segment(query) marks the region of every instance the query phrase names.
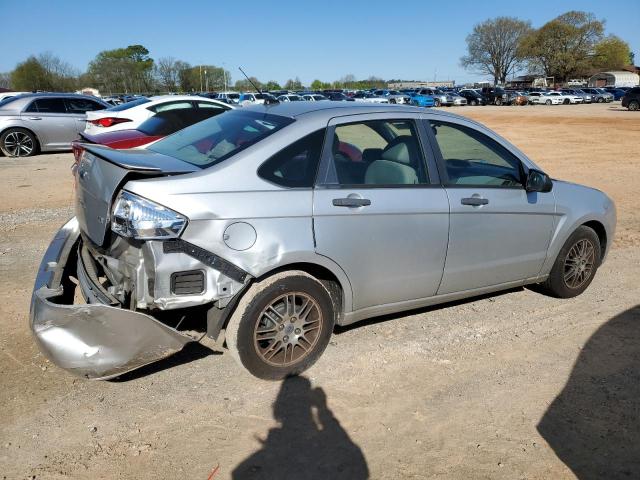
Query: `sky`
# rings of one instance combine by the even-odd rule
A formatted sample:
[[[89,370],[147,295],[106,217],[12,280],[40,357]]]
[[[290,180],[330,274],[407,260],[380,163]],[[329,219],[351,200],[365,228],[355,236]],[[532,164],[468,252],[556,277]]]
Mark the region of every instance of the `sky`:
[[[509,1],[458,0],[454,2],[353,0],[312,2],[281,0],[277,2],[246,0],[242,2],[139,0],[120,1],[36,0],[0,0],[3,21],[0,27],[0,72],[8,72],[30,55],[50,51],[83,72],[99,51],[141,44],[150,50],[151,58],[173,57],[195,64],[210,64],[223,66],[230,71],[234,81],[241,78],[238,66],[262,81],[275,80],[281,83],[298,76],[305,85],[316,79],[332,82],[349,73],[360,79],[374,75],[385,79],[426,80],[455,80],[458,84],[485,79],[482,75],[462,69],[458,61],[466,52],[465,39],[476,23],[499,16],[512,16],[531,21],[535,28],[569,10],[587,11],[606,21],[606,33],[617,35],[627,42],[636,54],[636,64],[640,63],[640,0],[620,0],[608,3],[601,0],[516,2]]]

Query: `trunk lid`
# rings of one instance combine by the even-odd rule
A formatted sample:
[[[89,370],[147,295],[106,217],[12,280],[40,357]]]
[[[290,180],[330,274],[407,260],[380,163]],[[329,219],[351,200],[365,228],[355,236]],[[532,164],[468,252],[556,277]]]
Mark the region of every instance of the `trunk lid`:
[[[160,154],[147,150],[115,150],[100,145],[82,144],[85,150],[76,172],[76,194],[75,209],[80,228],[96,245],[103,246],[109,229],[111,205],[118,191],[128,180],[190,173],[200,169],[195,166],[172,157]]]

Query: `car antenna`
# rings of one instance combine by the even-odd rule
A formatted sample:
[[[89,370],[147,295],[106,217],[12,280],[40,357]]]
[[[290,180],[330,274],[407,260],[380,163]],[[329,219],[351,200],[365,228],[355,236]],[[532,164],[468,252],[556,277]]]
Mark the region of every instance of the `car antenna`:
[[[276,99],[272,97],[272,96],[261,91],[247,75],[241,67],[238,67],[241,72],[245,77],[249,83],[250,83],[259,94],[264,95],[264,103],[268,105],[269,104],[276,104],[281,103]]]

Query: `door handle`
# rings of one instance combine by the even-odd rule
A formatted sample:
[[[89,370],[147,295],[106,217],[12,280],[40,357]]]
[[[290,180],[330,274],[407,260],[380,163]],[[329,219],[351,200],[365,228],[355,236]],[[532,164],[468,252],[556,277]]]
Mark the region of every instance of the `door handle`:
[[[335,206],[344,207],[359,207],[372,205],[370,199],[346,197],[348,198],[337,198],[332,200],[332,204]]]
[[[485,198],[477,197],[473,196],[475,197],[462,198],[461,200],[461,204],[463,205],[478,206],[487,205],[489,202],[489,200]]]
[[[42,118],[40,117],[29,117],[29,120],[42,120]]]

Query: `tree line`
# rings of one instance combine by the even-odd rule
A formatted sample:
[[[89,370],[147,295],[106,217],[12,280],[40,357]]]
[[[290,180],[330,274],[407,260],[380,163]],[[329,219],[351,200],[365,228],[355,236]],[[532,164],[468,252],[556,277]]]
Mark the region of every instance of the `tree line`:
[[[232,83],[231,73],[223,67],[212,65],[192,65],[187,62],[171,57],[152,58],[148,49],[142,45],[132,45],[125,48],[101,51],[89,64],[86,72],[82,73],[50,52],[30,56],[9,73],[0,74],[0,87],[11,88],[17,91],[73,91],[88,87],[96,88],[103,94],[157,93],[164,92],[189,93],[194,92],[233,90],[240,91],[253,90],[252,83],[262,90],[299,90],[305,88],[298,77],[288,80],[282,85],[273,80],[263,82],[254,77],[250,77],[251,82],[243,77]],[[357,80],[354,75],[349,74],[333,82],[325,82],[318,79],[314,80],[309,87],[313,89],[346,88],[385,88],[387,83],[382,79],[372,76],[365,80]]]
[[[504,84],[508,76],[523,72],[554,78],[555,83],[563,83],[572,78],[584,77],[601,70],[617,70],[634,63],[634,56],[626,42],[614,35],[605,36],[605,20],[597,19],[594,14],[580,11],[570,11],[553,19],[536,29],[531,27],[531,22],[512,17],[500,17],[487,20],[476,25],[466,39],[467,47],[467,54],[461,58],[461,65],[470,70],[493,77],[495,84]]]

